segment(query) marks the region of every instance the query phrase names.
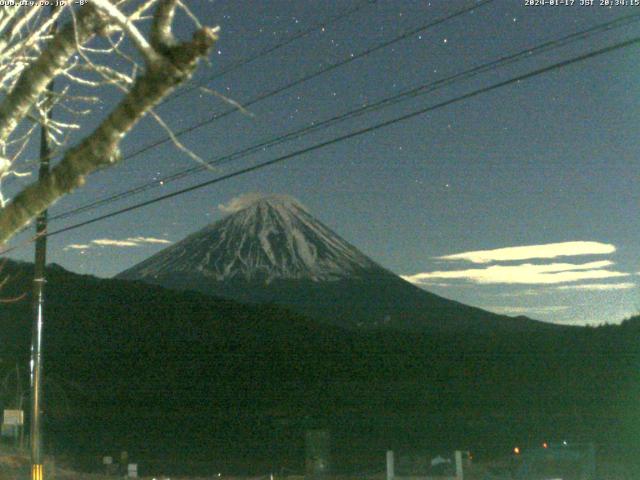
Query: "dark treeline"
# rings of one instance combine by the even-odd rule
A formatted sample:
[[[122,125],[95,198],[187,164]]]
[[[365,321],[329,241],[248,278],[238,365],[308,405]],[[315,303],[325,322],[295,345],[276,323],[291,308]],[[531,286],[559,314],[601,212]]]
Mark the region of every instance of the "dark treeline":
[[[382,469],[385,449],[468,448],[483,457],[507,452],[514,446],[564,439],[596,442],[601,452],[635,452],[640,425],[638,396],[640,392],[640,316],[614,326],[458,335],[381,331],[355,332],[315,323],[275,306],[248,306],[195,293],[180,293],[138,283],[76,275],[54,266],[49,269],[44,347],[47,442],[55,452],[89,468],[98,464],[96,458],[125,450],[148,471],[261,473],[284,469],[303,470],[303,432],[310,428],[328,428],[332,433],[335,464],[338,470]],[[23,391],[28,384],[27,371],[31,322],[29,293],[30,265],[7,263],[1,274],[10,276],[1,293],[5,299],[27,292],[27,298],[0,305],[1,363],[8,380],[17,363],[23,370]],[[14,406],[17,387],[14,380],[4,381],[3,408]]]

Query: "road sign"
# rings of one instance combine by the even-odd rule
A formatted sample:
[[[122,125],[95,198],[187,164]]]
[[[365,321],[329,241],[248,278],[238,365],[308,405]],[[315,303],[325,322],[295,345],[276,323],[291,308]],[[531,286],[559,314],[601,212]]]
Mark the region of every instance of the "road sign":
[[[20,426],[24,424],[24,415],[23,410],[4,409],[4,416],[3,423],[7,425],[15,425]]]

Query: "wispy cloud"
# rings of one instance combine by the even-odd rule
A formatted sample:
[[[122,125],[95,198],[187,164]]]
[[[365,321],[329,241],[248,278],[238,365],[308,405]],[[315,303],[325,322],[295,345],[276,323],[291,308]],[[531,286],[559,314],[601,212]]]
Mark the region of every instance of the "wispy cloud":
[[[171,244],[171,241],[170,241],[166,239],[150,237],[145,237],[140,236],[136,237],[131,237],[126,240],[129,241],[140,243],[163,244]]]
[[[95,239],[90,242],[94,245],[102,246],[121,247],[136,247],[141,245],[137,242],[129,240],[102,239]]]
[[[580,264],[562,263],[554,263],[543,265],[527,263],[519,265],[493,265],[485,268],[445,271],[436,271],[402,276],[405,280],[418,284],[427,283],[435,279],[459,279],[481,284],[553,284],[586,280],[624,277],[630,274],[605,268],[614,265],[612,261],[604,260]]]
[[[63,250],[85,250],[91,247],[90,246],[89,244],[70,244],[63,248]]]
[[[532,314],[530,315],[552,313],[567,310],[571,307],[567,306],[554,306],[532,307],[506,306],[485,306],[484,309],[498,313],[509,315]]]
[[[495,296],[508,298],[509,297],[537,296],[541,294],[541,289],[537,289],[527,288],[527,289],[510,292],[504,292],[496,294]]]
[[[626,290],[639,287],[636,283],[630,282],[620,282],[616,283],[585,283],[566,285],[553,286],[541,288],[528,288],[523,290],[519,290],[511,292],[505,292],[496,294],[497,297],[508,298],[512,297],[516,298],[520,297],[535,296],[552,293],[559,291],[605,291]]]
[[[425,281],[420,283],[423,285],[431,287],[458,287],[463,285],[456,285],[452,283],[450,283],[434,281],[425,280]]]
[[[556,287],[557,290],[584,290],[599,291],[622,290],[631,289],[637,287],[636,283],[628,282],[622,282],[618,283],[600,283],[586,284],[568,285],[564,285]]]
[[[145,237],[139,236],[137,237],[131,237],[124,239],[114,239],[104,238],[91,240],[90,244],[70,244],[63,248],[66,250],[86,250],[95,247],[114,247],[118,248],[139,247],[148,244],[170,244],[171,242],[166,239],[151,237]]]
[[[614,253],[616,249],[615,245],[591,241],[575,241],[533,245],[508,247],[489,250],[471,251],[436,257],[439,260],[468,262],[474,264],[474,268],[445,270],[439,270],[402,276],[406,281],[421,285],[426,285],[449,280],[458,280],[475,284],[550,285],[591,280],[599,280],[626,277],[631,274],[613,269],[614,261],[603,260],[580,263],[563,262],[506,264],[504,262],[516,263],[521,260],[534,259],[552,259],[563,256],[604,255]],[[575,290],[618,289],[629,288],[626,283],[610,284],[604,283],[586,284],[576,286]],[[509,296],[535,295],[534,291],[530,289],[522,292],[514,292]],[[481,267],[477,264],[487,264],[496,263]],[[614,287],[610,285],[624,285],[619,287]]]
[[[591,241],[572,241],[570,242],[565,242],[535,245],[510,247],[488,250],[471,251],[438,257],[435,258],[442,260],[462,260],[474,263],[486,263],[504,261],[512,261],[532,259],[549,259],[563,256],[594,255],[610,254],[617,250],[614,245]]]
[[[225,204],[219,204],[218,207],[219,210],[224,213],[233,213],[238,211],[244,208],[258,200],[264,197],[265,195],[261,193],[246,193],[235,197],[230,200]]]

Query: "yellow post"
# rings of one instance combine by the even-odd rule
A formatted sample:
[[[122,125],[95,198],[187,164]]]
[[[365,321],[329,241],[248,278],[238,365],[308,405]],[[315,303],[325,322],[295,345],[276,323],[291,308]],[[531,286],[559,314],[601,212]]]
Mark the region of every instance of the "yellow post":
[[[41,464],[33,464],[32,467],[32,472],[31,479],[34,480],[43,480],[43,465]]]

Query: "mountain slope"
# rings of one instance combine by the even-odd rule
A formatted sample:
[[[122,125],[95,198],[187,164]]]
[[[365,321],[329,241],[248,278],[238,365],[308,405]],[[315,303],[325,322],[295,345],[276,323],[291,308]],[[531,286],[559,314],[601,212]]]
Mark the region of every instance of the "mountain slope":
[[[446,299],[420,289],[380,266],[315,218],[298,201],[286,196],[274,195],[257,199],[225,218],[204,228],[120,274],[116,278],[142,281],[180,290],[193,290],[246,302],[280,304],[317,319],[345,327],[373,328],[386,327],[415,330],[464,331],[495,329],[526,330],[536,328],[554,328],[550,325],[522,318],[516,319],[491,313]]]
[[[216,470],[256,475],[278,466],[304,471],[303,430],[320,426],[331,429],[338,466],[379,465],[380,455],[391,444],[460,445],[493,449],[529,438],[562,438],[586,431],[605,442],[619,442],[627,427],[631,445],[637,444],[637,380],[629,372],[638,370],[637,322],[597,329],[560,329],[516,334],[506,330],[484,330],[485,335],[445,335],[379,331],[351,331],[308,321],[277,306],[245,305],[194,292],[180,292],[138,282],[102,279],[74,274],[58,267],[47,270],[44,340],[46,433],[54,449],[72,453],[74,458],[87,458],[87,467],[97,468],[96,457],[124,450],[150,475],[171,472],[204,476]],[[27,378],[32,309],[29,298],[0,305],[0,371],[4,379],[3,404],[17,390],[5,382],[18,363]],[[32,265],[7,262],[3,269],[2,299],[16,297],[31,290]]]
[[[366,270],[380,268],[364,255],[311,216],[303,206],[290,197],[275,195],[260,200],[234,214],[191,235],[147,260],[120,274],[118,278],[152,279],[158,276],[164,276],[169,272],[176,274],[197,274],[214,281],[220,282],[236,280],[269,283],[277,279],[323,281],[329,281],[360,275]]]

